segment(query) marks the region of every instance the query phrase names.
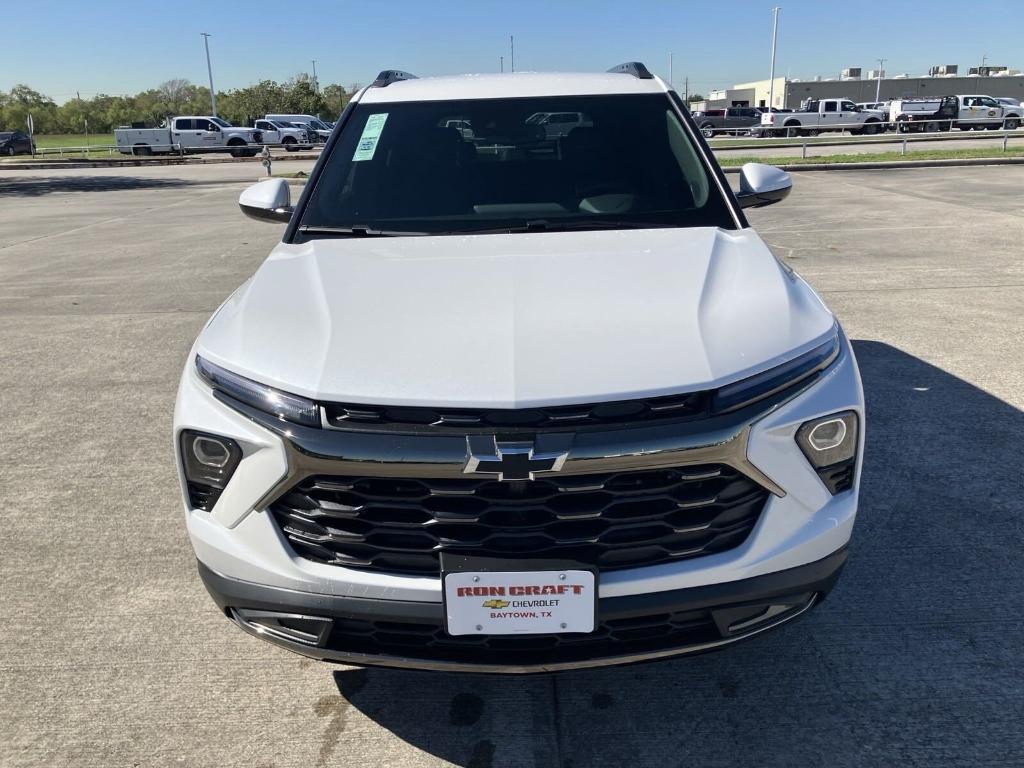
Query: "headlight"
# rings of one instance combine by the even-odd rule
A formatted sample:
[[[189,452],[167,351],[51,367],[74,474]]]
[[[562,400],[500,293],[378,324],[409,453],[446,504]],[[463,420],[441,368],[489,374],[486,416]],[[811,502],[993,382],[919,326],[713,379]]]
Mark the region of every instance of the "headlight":
[[[231,372],[209,362],[197,355],[195,363],[198,374],[216,390],[234,399],[286,421],[306,426],[321,427],[319,409],[315,402],[306,398],[286,393]]]
[[[733,411],[786,389],[797,384],[829,366],[838,356],[840,348],[838,332],[825,343],[794,359],[759,374],[720,388],[715,393],[713,399],[713,410],[717,413]]]
[[[852,487],[855,468],[858,443],[858,419],[856,413],[849,410],[809,421],[801,425],[796,434],[796,441],[807,459],[831,493],[835,494]]]
[[[190,504],[194,508],[208,511],[212,510],[221,493],[227,485],[241,458],[241,450],[235,441],[225,437],[188,430],[182,430],[180,437],[180,449]]]

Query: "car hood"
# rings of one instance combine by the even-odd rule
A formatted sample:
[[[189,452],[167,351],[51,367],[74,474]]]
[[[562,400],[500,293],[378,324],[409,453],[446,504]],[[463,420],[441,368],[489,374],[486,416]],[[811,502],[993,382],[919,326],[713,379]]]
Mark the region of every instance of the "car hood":
[[[203,331],[195,350],[212,362],[259,381],[308,397],[355,403],[520,407],[621,399],[704,389],[748,376],[811,348],[831,332],[835,319],[805,282],[779,263],[752,229],[730,232],[712,228],[665,229],[320,240],[299,245],[279,244],[253,277],[224,303]]]

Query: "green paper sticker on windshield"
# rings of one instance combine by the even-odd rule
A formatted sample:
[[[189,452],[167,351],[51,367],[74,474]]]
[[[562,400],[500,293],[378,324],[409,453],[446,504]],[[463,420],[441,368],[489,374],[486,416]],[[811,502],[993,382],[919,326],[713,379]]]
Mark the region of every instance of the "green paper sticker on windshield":
[[[353,156],[353,161],[363,161],[372,159],[380,136],[389,113],[377,113],[369,116]]]

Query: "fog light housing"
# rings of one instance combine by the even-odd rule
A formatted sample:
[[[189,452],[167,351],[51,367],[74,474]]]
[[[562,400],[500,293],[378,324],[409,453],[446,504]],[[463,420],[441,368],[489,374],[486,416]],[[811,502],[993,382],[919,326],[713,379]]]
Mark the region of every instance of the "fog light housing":
[[[191,506],[205,511],[211,510],[229,481],[241,458],[241,449],[235,441],[225,437],[189,430],[183,430],[180,435],[180,448],[184,472]]]
[[[796,440],[806,458],[833,496],[852,487],[856,465],[858,442],[858,418],[855,412],[847,411],[804,422],[796,433]]]

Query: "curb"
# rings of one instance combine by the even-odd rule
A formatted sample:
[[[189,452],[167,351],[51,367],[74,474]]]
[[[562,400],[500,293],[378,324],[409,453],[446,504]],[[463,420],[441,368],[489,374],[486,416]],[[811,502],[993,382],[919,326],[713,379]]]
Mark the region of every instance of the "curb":
[[[1010,165],[1017,165],[1024,164],[1024,157],[1008,157],[1006,158],[969,158],[872,162],[830,163],[781,164],[774,166],[788,172],[807,171],[856,170],[872,170],[941,167]],[[724,173],[740,173],[742,166],[722,167]]]

